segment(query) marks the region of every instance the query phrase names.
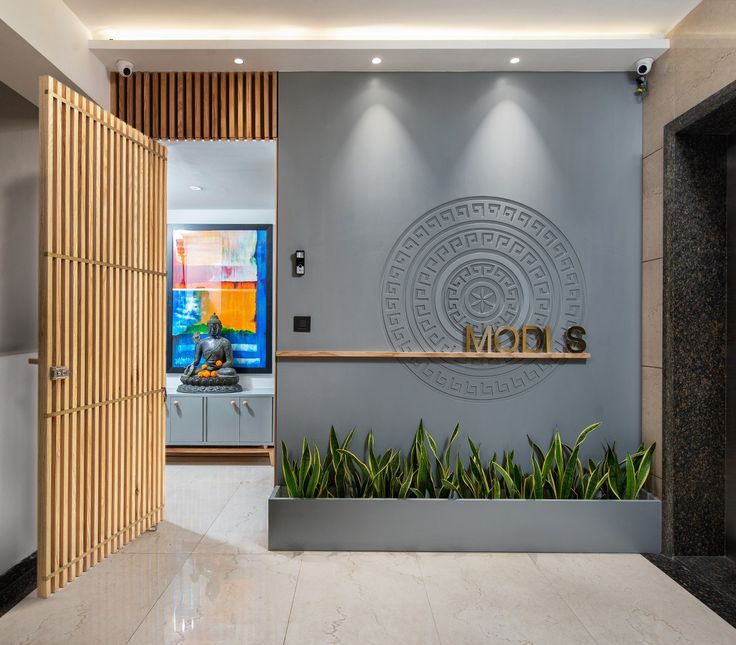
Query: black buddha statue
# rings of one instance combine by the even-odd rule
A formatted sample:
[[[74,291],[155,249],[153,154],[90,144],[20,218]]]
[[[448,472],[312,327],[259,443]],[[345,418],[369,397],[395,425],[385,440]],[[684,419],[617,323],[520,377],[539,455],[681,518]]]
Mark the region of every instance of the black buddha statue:
[[[179,392],[194,392],[198,393],[217,392],[238,392],[242,390],[237,373],[233,366],[233,353],[230,341],[222,336],[222,324],[218,316],[214,313],[207,322],[208,336],[203,339],[196,339],[196,348],[193,362],[185,368],[181,379],[182,383],[178,388]]]

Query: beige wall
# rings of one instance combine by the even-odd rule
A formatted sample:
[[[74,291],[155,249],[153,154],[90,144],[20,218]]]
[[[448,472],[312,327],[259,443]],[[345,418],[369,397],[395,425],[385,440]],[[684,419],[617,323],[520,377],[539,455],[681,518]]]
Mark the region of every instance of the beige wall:
[[[662,310],[663,240],[662,230],[663,196],[663,127],[670,121],[736,79],[736,0],[704,0],[670,32],[671,49],[656,62],[650,77],[650,93],[643,106],[643,180],[642,353],[642,439],[647,443],[655,441],[662,446]],[[658,454],[653,472],[655,492],[661,493],[662,450]]]

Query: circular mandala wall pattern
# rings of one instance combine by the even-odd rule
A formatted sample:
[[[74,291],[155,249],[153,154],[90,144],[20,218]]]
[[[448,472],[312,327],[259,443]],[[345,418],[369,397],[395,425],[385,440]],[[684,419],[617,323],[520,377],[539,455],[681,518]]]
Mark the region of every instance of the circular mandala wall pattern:
[[[465,326],[472,323],[479,337],[484,325],[550,325],[553,336],[553,351],[564,351],[560,332],[571,325],[584,323],[585,301],[585,283],[581,264],[570,242],[554,224],[540,213],[520,203],[493,197],[471,197],[452,201],[432,209],[413,222],[404,232],[389,254],[384,270],[381,287],[381,302],[385,332],[395,351],[457,351],[465,347]],[[404,365],[430,386],[448,395],[469,400],[493,400],[522,393],[539,383],[556,368],[556,361],[449,361],[430,360],[426,361],[404,361]]]

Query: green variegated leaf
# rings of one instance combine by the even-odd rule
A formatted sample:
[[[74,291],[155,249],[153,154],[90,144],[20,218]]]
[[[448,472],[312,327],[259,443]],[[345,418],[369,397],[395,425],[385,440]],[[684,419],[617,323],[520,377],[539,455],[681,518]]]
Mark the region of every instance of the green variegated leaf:
[[[559,492],[559,499],[569,499],[570,497],[577,471],[579,446],[576,446],[573,450],[565,468],[561,482]]]
[[[321,460],[319,451],[315,443],[313,462],[311,468],[311,472],[305,492],[305,497],[310,498],[314,497],[321,474]]]
[[[635,499],[636,489],[636,473],[633,461],[630,455],[625,458],[626,476],[625,499],[630,500]]]
[[[544,478],[540,467],[536,457],[532,457],[533,475],[533,493],[535,499],[543,499],[544,483]]]
[[[587,436],[601,425],[599,421],[588,426],[581,431],[576,440],[574,447],[579,447],[585,440]]]
[[[298,475],[298,483],[300,488],[305,487],[311,463],[311,453],[309,449],[306,437],[304,437],[302,445],[301,460]]]
[[[288,457],[288,453],[286,445],[284,441],[281,441],[282,457],[282,470],[287,488],[290,497],[295,498],[300,497],[300,492],[296,480],[294,469]]]

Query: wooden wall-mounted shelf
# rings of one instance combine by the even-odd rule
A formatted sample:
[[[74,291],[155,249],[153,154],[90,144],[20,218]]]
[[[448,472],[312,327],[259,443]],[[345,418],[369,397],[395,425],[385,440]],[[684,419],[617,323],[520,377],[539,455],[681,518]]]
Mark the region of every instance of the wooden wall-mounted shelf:
[[[281,350],[276,352],[276,357],[282,359],[305,359],[312,358],[335,359],[422,359],[501,360],[582,360],[591,358],[591,353],[571,353],[495,352],[407,352],[385,351],[299,350]]]

